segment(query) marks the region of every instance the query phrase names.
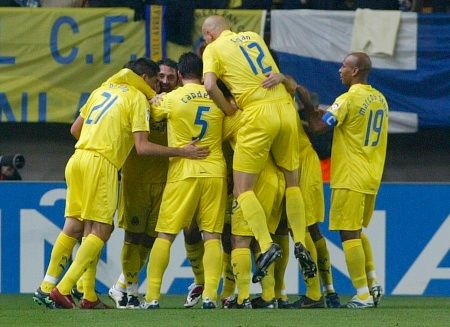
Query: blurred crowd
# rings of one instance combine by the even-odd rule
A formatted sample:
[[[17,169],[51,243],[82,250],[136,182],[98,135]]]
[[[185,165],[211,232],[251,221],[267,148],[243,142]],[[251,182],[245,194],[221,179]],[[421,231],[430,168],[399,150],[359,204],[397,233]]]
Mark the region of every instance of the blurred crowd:
[[[308,9],[331,10],[354,10],[358,8],[366,8],[384,10],[396,10],[422,12],[450,12],[450,0],[0,0],[0,6],[17,7],[21,6],[32,7],[128,7],[137,10],[137,19],[144,16],[139,14],[145,5],[150,4],[161,4],[169,6],[181,7],[187,9],[245,9]]]

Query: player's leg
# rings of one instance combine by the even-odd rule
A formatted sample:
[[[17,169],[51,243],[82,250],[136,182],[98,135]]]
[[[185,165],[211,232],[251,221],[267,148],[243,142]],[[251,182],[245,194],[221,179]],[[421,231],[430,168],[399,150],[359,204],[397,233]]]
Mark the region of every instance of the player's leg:
[[[63,229],[58,236],[54,244],[51,255],[49,264],[44,278],[39,287],[36,291],[33,297],[34,301],[40,305],[44,305],[50,308],[54,307],[53,301],[49,298],[49,294],[57,283],[68,262],[77,241],[83,234],[84,224],[80,218],[82,208],[80,204],[82,197],[83,182],[81,178],[82,174],[79,168],[80,153],[76,152],[69,160],[66,166],[65,173],[67,188],[65,215],[65,220]]]
[[[147,267],[147,289],[145,297],[145,302],[140,306],[145,309],[159,309],[160,290],[163,276],[168,264],[170,255],[170,249],[175,236],[184,228],[190,225],[193,217],[195,213],[200,196],[200,192],[198,192],[198,180],[193,178],[189,178],[182,181],[167,183],[163,195],[160,209],[160,213],[156,227],[156,231],[158,232],[158,236],[153,245]]]
[[[227,200],[227,185],[225,177],[221,178],[202,178],[198,181],[201,186],[200,192],[202,195],[199,201],[196,220],[200,230],[202,231],[205,249],[204,251],[203,262],[205,281],[205,285],[203,293],[203,309],[210,309],[216,308],[218,288],[222,272],[222,255],[221,236],[224,225],[224,219]]]
[[[323,187],[323,177],[319,157],[311,146],[301,151],[300,162],[300,174],[299,183],[305,203],[306,222],[308,227],[308,231],[314,243],[315,250],[317,251],[317,263],[319,272],[323,287],[326,293],[325,298],[328,307],[340,308],[340,303],[339,298],[334,289],[331,268],[330,258],[326,243],[320,231],[319,223],[324,221],[325,209]]]
[[[65,308],[74,308],[75,305],[71,296],[70,295],[70,291],[77,281],[93,261],[97,261],[96,259],[99,255],[103,247],[104,243],[108,240],[113,228],[109,224],[94,222],[93,225],[91,234],[89,234],[79,248],[72,264],[63,278],[53,290],[50,294],[50,298],[59,305]]]
[[[222,268],[223,276],[223,284],[221,296],[222,308],[228,308],[235,299],[235,293],[236,285],[235,278],[233,272],[233,268],[231,262],[231,254],[232,250],[231,239],[231,218],[230,216],[227,222],[227,215],[225,219],[224,229],[222,235],[222,240],[223,256],[222,254],[223,262]]]
[[[54,307],[53,301],[49,298],[49,294],[56,285],[68,262],[78,238],[82,236],[84,222],[75,218],[67,217],[62,231],[58,236],[53,247],[48,268],[41,284],[35,292],[33,296],[33,300],[40,305],[44,305],[50,308]]]
[[[58,304],[63,307],[70,308],[74,308],[74,303],[70,293],[72,288],[92,261],[96,260],[105,242],[108,240],[113,229],[113,217],[117,206],[118,198],[118,170],[108,160],[89,151],[79,151],[82,155],[79,162],[80,180],[86,181],[83,185],[81,196],[81,217],[85,220],[92,221],[92,230],[81,245],[70,268],[54,290],[50,293],[50,297]]]
[[[303,297],[302,295],[299,300],[294,302],[292,306],[296,308],[306,309],[319,308],[323,308],[324,304],[321,292],[319,274],[313,277],[305,280],[306,288],[306,293]],[[317,263],[317,252],[311,237],[309,233],[306,233],[305,245],[308,251],[309,251],[314,262]]]
[[[365,194],[344,189],[332,189],[332,196],[330,214],[330,230],[339,230],[347,267],[352,283],[356,290],[357,294],[345,305],[350,308],[365,308],[374,306],[373,300],[369,293],[365,268],[365,255],[360,236],[363,219]]]
[[[191,225],[187,228],[183,229],[183,231],[185,242],[186,255],[191,265],[194,276],[194,283],[189,286],[187,295],[185,300],[184,307],[189,308],[195,306],[201,298],[204,288],[205,279],[203,262],[204,252],[205,249],[203,239],[195,220],[193,220]]]
[[[270,105],[264,105],[247,109],[243,113],[246,124],[239,130],[233,160],[233,178],[234,186],[233,193],[242,211],[243,217],[246,221],[259,245],[263,253],[261,263],[270,265],[278,256],[279,252],[279,248],[273,244],[269,231],[265,223],[266,219],[263,209],[254,192],[254,187],[258,177],[259,172],[263,169],[266,163],[271,144],[279,128],[279,122],[278,117],[271,114],[273,110]]]
[[[282,170],[284,174],[286,183],[286,190],[285,194],[286,202],[286,212],[288,221],[293,234],[295,245],[295,255],[302,269],[303,275],[307,278],[315,276],[317,268],[305,246],[306,222],[304,202],[299,185],[299,135],[298,128],[299,120],[298,115],[292,103],[281,103],[278,107],[278,111],[281,127],[273,142],[271,149],[273,155],[276,163]]]
[[[281,211],[285,188],[284,177],[281,172],[275,165],[269,156],[266,166],[261,172],[255,187],[255,192],[264,209],[267,219],[267,225],[273,239],[279,223],[280,225]],[[261,281],[262,292],[260,297],[252,299],[252,307],[268,309],[276,307],[275,286],[275,267],[276,263],[284,258],[282,257],[269,267],[266,275]],[[253,242],[252,245],[253,252],[256,258],[259,251],[257,243]]]
[[[90,262],[87,268],[84,272],[80,278],[83,282],[83,298],[80,304],[80,309],[111,309],[112,307],[102,302],[97,295],[95,288],[97,266],[100,255],[100,252],[95,259]],[[83,241],[85,241],[87,236],[92,233],[93,221],[86,221],[85,226]],[[73,296],[74,292],[72,287],[71,293]]]
[[[236,307],[241,308],[252,308],[250,300],[250,287],[251,265],[251,258],[250,243],[253,237],[249,236],[245,236],[233,235],[236,231],[237,227],[232,225],[233,232],[232,239],[233,249],[231,253],[231,260],[233,268],[233,271],[235,278],[238,295],[236,303]]]
[[[335,290],[333,280],[330,257],[325,238],[323,236],[320,231],[319,224],[319,222],[307,227],[311,236],[315,246],[317,253],[317,260],[318,268],[320,276],[325,293],[325,301],[328,308],[340,308],[340,300],[338,295]]]
[[[275,242],[281,246],[283,252],[283,256],[275,262],[274,274],[275,284],[274,291],[275,289],[275,296],[277,299],[278,308],[288,308],[289,306],[288,298],[285,289],[285,285],[284,278],[289,259],[289,239],[287,223],[286,217],[282,218],[273,238]]]
[[[366,233],[361,232],[361,239],[366,259],[366,264],[365,268],[368,282],[369,290],[374,300],[375,307],[378,305],[383,295],[383,290],[380,283],[377,279],[374,259],[371,245],[368,237]],[[376,195],[367,194],[365,197],[365,204],[363,222],[363,227],[368,227],[371,218],[374,210],[375,205]]]
[[[250,245],[253,238],[252,232],[250,227],[242,216],[242,212],[237,202],[234,203],[232,212],[231,221],[231,242],[232,246],[231,257],[231,261],[238,295],[236,302],[232,307],[243,308],[251,308],[250,295],[250,279],[252,270],[252,266]]]

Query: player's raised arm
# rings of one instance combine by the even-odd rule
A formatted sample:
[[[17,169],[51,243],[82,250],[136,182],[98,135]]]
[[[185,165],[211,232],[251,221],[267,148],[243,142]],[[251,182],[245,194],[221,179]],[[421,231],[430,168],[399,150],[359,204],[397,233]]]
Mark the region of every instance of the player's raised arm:
[[[304,107],[310,131],[317,134],[325,133],[329,128],[333,128],[336,123],[336,118],[332,114],[328,112],[323,115],[321,111],[316,110],[313,105],[310,98],[309,91],[304,87],[300,85],[297,85],[296,90]]]
[[[228,116],[232,115],[236,112],[236,108],[232,106],[230,102],[226,99],[222,92],[217,85],[217,78],[216,74],[211,72],[207,72],[204,76],[204,82],[205,88],[208,93],[210,97],[219,108]]]

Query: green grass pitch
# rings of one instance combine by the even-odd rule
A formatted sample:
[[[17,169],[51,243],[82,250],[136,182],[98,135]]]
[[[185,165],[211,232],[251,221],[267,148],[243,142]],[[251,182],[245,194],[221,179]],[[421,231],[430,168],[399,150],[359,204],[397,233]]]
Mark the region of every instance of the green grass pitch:
[[[317,309],[301,310],[297,309],[287,310],[276,309],[268,310],[203,310],[199,308],[185,309],[181,306],[185,297],[179,296],[164,296],[160,302],[162,308],[157,310],[50,310],[33,303],[31,294],[15,295],[0,294],[0,326],[109,326],[153,326],[157,327],[166,326],[261,326],[337,326],[360,326],[364,327],[375,326],[450,326],[450,297],[402,297],[398,296],[384,297],[379,307],[374,309],[355,310],[347,309]],[[107,298],[103,297],[106,303],[112,303]],[[342,300],[349,300],[345,296]],[[295,301],[295,296],[290,298]]]

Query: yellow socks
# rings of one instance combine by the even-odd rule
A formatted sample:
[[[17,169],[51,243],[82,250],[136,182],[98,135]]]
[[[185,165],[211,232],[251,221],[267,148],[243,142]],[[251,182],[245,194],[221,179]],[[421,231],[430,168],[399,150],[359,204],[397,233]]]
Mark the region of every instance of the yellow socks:
[[[83,298],[91,302],[95,302],[98,298],[95,290],[96,275],[96,271],[98,262],[100,256],[100,252],[95,259],[97,260],[92,261],[89,265],[87,269],[82,276],[84,293]]]
[[[250,298],[250,285],[251,263],[250,248],[238,248],[231,251],[231,260],[233,268],[233,272],[235,277],[237,289],[238,289],[238,298],[237,303],[242,304],[244,300]]]
[[[304,201],[299,187],[288,187],[285,194],[286,202],[286,212],[287,218],[293,234],[294,244],[299,242],[305,246],[306,221]]]
[[[169,261],[170,253],[171,242],[169,240],[158,238],[155,241],[151,251],[149,261],[147,268],[147,290],[145,298],[147,302],[154,300],[159,300],[160,296],[160,291],[163,275],[167,267]]]
[[[205,281],[203,295],[202,294],[203,299],[209,298],[211,300],[215,302],[217,299],[217,293],[220,279],[222,272],[222,250],[221,241],[218,239],[211,239],[204,242],[204,251],[203,262]]]
[[[141,245],[127,242],[125,242],[122,248],[122,271],[124,275],[126,280],[127,286],[138,282],[138,277],[141,266],[140,267],[141,261],[140,253],[141,249]]]
[[[371,245],[369,240],[366,234],[365,233],[361,233],[360,238],[361,236],[362,245],[364,250],[365,256],[365,269],[367,277],[368,285],[370,287],[377,283],[377,279],[375,269],[375,264]]]
[[[222,291],[221,298],[224,299],[235,294],[235,279],[233,273],[233,269],[231,263],[231,254],[229,254],[225,252],[224,251],[222,255],[223,259],[223,264],[222,268],[223,272],[223,286]]]
[[[266,252],[272,244],[272,240],[267,226],[266,217],[264,211],[255,194],[253,191],[248,191],[239,195],[237,200],[242,211],[243,217],[250,227],[255,238],[259,244],[262,252]]]
[[[80,247],[77,252],[75,259],[68,270],[63,278],[57,286],[57,287],[61,294],[65,295],[69,294],[73,286],[92,262],[97,260],[104,243],[100,238],[93,234],[89,234],[82,243]]]
[[[76,284],[76,288],[78,292],[83,293],[84,289],[83,284],[83,274],[79,279]]]
[[[48,293],[54,288],[69,259],[77,240],[61,232],[58,236],[53,247],[49,264],[45,277],[40,286],[43,292]]]
[[[335,293],[333,282],[330,257],[325,238],[321,238],[314,243],[317,253],[317,260],[318,268],[321,280],[327,293]]]
[[[353,286],[356,288],[358,297],[363,300],[367,299],[369,295],[365,270],[365,256],[362,244],[361,239],[352,239],[346,241],[342,243],[345,255],[346,262],[349,274],[352,281]]]
[[[310,278],[305,280],[306,286],[306,296],[311,299],[315,301],[316,301],[320,300],[321,296],[320,282],[319,275],[314,276],[316,277]],[[306,233],[305,245],[306,249],[310,252],[312,258],[317,265],[317,252],[313,241],[310,235],[310,233]]]
[[[191,264],[195,279],[195,284],[200,285],[204,285],[204,272],[203,259],[205,248],[204,250],[204,245],[202,239],[198,242],[191,244],[185,243],[186,255]]]
[[[274,271],[274,265],[271,265],[268,269],[267,274],[261,281],[262,292],[261,296],[264,301],[271,301],[273,300],[275,296],[275,292],[274,288],[275,286]]]
[[[275,296],[278,300],[280,298],[287,301],[287,297],[285,293],[285,289],[284,278],[289,259],[289,235],[274,235],[273,237],[275,242],[281,246],[283,253],[282,257],[275,261],[274,266],[274,277],[275,287],[274,285],[275,292]]]
[[[140,245],[139,255],[140,261],[140,266],[139,271],[142,269],[146,262],[150,252],[151,248],[148,247],[144,245]]]
[[[124,292],[126,292],[127,288],[126,279],[123,273],[124,272],[122,272],[119,277],[114,287],[118,290]]]

